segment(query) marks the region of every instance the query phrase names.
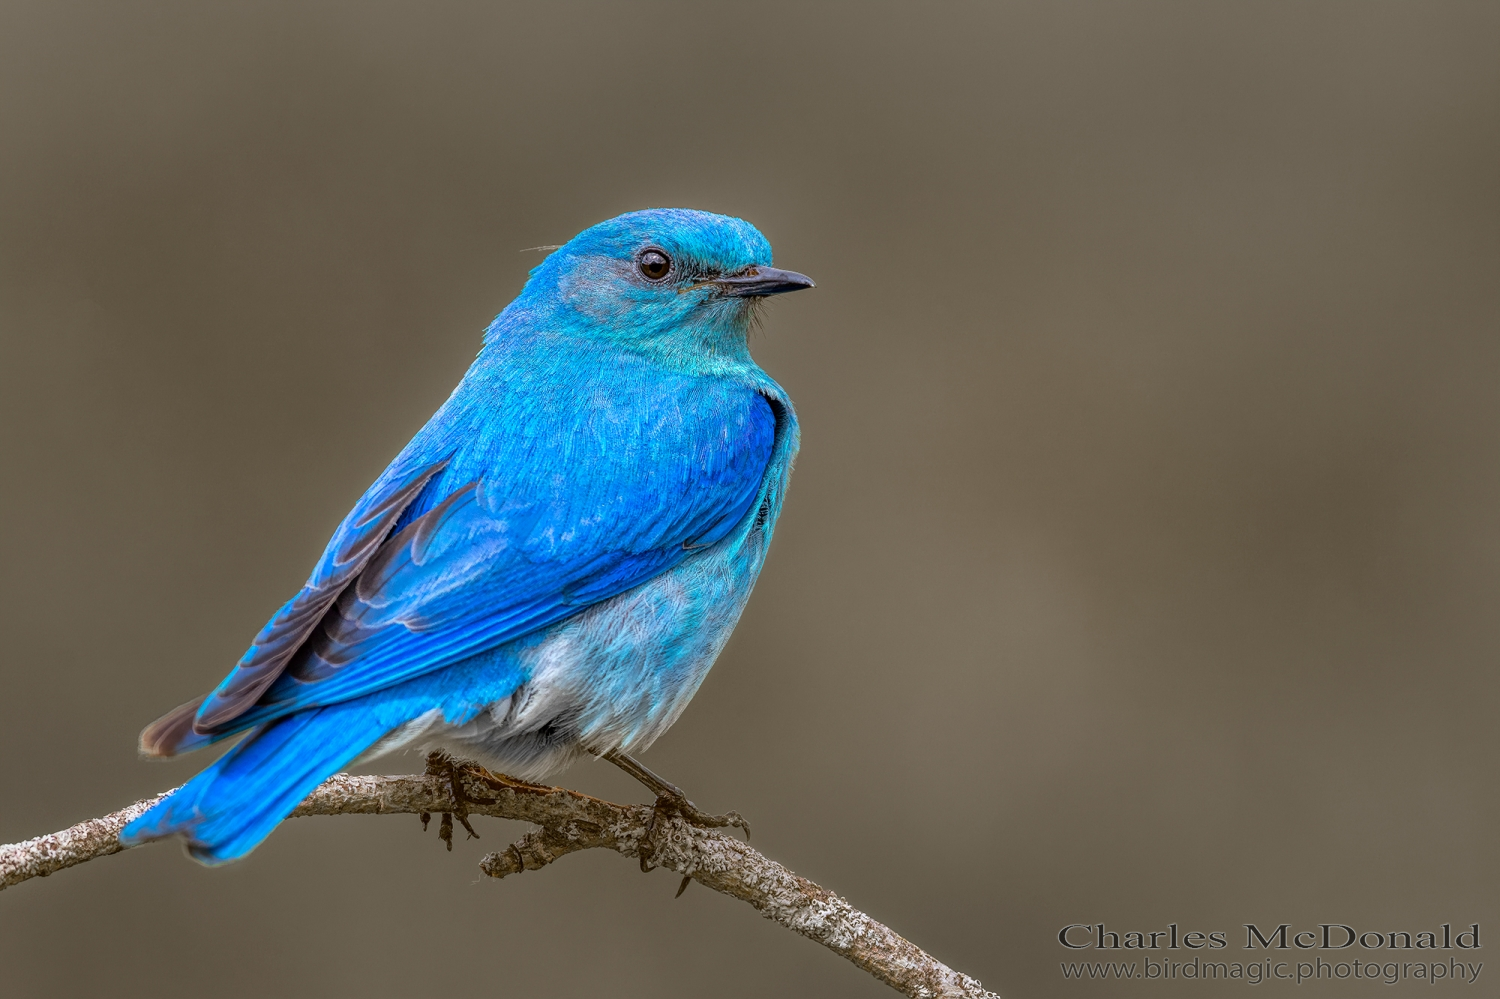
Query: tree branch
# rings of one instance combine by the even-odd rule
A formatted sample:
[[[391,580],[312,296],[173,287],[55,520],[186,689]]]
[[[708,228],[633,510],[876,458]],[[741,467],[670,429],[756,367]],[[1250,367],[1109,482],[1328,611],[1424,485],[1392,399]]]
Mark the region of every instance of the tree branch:
[[[479,864],[484,873],[497,878],[541,868],[577,850],[603,848],[638,859],[644,871],[656,865],[677,872],[714,890],[751,903],[762,915],[828,948],[897,990],[911,997],[996,997],[973,978],[951,969],[832,892],[784,868],[741,841],[718,830],[696,828],[680,817],[649,805],[621,805],[569,790],[513,780],[476,766],[458,765],[449,772],[397,777],[336,775],[317,788],[291,815],[444,813],[443,831],[451,836],[451,813],[467,826],[467,815],[479,814],[527,822],[540,826],[504,850],[487,855]],[[0,848],[0,890],[124,849],[117,839],[123,826],[162,799],[165,793],[60,832]]]

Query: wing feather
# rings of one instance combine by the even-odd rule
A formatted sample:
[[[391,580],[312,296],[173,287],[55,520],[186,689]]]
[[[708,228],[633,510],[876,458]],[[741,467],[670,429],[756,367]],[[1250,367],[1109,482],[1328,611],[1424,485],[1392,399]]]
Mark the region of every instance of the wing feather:
[[[755,511],[774,442],[776,417],[769,402],[751,387],[697,379],[663,386],[657,395],[627,400],[612,392],[602,405],[511,413],[506,434],[473,434],[455,442],[448,457],[397,477],[388,472],[340,527],[308,585],[271,620],[239,665],[197,710],[192,734],[216,738],[306,707],[336,703],[438,669],[531,632],[642,583],[720,539]],[[181,717],[187,705],[158,722],[183,737]]]
[[[204,735],[245,711],[272,685],[347,586],[363,571],[409,505],[446,464],[444,460],[425,465],[387,484],[385,489],[367,495],[344,520],[304,588],[277,612],[261,631],[243,658],[197,710],[193,725],[194,732]]]

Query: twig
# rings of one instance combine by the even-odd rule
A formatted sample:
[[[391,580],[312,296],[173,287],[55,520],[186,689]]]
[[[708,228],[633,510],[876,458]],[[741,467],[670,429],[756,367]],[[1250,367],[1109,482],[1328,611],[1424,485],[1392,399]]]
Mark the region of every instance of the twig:
[[[696,828],[681,818],[646,805],[621,805],[565,789],[516,781],[475,766],[458,767],[459,801],[449,776],[428,775],[395,777],[335,775],[314,791],[291,815],[468,813],[524,821],[540,827],[507,848],[482,858],[480,869],[495,878],[541,868],[577,850],[605,848],[640,860],[643,868],[659,865],[754,906],[762,915],[825,946],[906,995],[916,997],[992,997],[977,980],[953,970],[830,891],[782,867],[738,839],[717,830]],[[121,850],[119,829],[166,796],[159,795],[103,817],[87,821],[60,832],[0,848],[0,890]]]

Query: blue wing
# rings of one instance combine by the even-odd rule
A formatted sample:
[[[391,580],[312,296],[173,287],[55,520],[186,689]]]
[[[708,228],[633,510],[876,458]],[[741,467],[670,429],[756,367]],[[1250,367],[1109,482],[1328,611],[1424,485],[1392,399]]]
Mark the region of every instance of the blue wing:
[[[588,375],[516,386],[502,376],[466,385],[382,477],[339,528],[307,586],[272,619],[241,662],[212,694],[165,717],[143,735],[143,747],[165,753],[188,749],[304,708],[338,703],[438,669],[519,637],[640,584],[728,534],[757,503],[777,427],[772,405],[749,386],[699,377],[631,379],[616,360]]]

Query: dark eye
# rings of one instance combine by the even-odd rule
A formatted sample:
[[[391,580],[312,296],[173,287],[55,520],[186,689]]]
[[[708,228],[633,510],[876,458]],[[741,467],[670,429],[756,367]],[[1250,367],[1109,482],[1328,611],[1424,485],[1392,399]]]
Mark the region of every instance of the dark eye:
[[[642,275],[649,280],[658,281],[666,277],[672,269],[672,259],[663,251],[656,249],[648,249],[641,254],[638,261],[638,267]]]

